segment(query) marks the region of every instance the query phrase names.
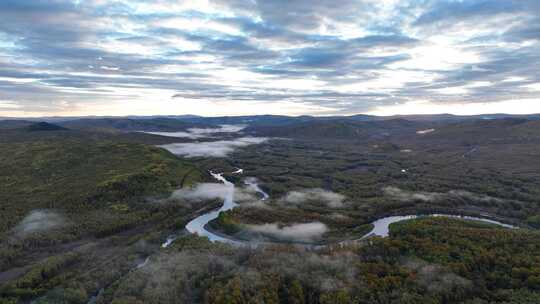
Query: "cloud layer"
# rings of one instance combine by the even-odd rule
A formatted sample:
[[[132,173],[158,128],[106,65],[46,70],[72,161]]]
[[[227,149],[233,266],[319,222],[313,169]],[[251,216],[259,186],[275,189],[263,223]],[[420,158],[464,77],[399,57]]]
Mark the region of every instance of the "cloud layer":
[[[346,196],[333,192],[318,188],[314,188],[312,189],[306,189],[291,191],[286,194],[281,200],[282,203],[291,205],[298,205],[303,204],[309,202],[321,203],[331,208],[337,208],[342,207]]]
[[[310,223],[303,223],[287,225],[281,225],[273,223],[258,225],[246,225],[246,228],[250,231],[282,240],[300,242],[311,242],[320,239],[323,234],[328,230],[325,224],[318,222],[312,222]]]
[[[190,113],[208,115],[232,115],[256,113],[291,114],[343,114],[364,112],[381,114],[440,111],[491,111],[523,112],[540,111],[540,3],[535,0],[425,0],[249,1],[225,0],[191,1],[68,0],[36,1],[5,0],[0,2],[0,115],[98,115]]]
[[[26,216],[22,220],[14,229],[14,234],[20,237],[24,237],[32,233],[41,232],[45,232],[66,225],[67,221],[64,217],[57,213],[53,211],[49,210],[33,210]]]
[[[387,196],[397,200],[404,201],[417,201],[430,202],[443,200],[447,199],[452,198],[464,199],[473,201],[489,203],[496,203],[505,201],[499,198],[478,194],[463,190],[451,190],[445,193],[439,192],[416,192],[405,190],[391,186],[387,187],[383,188],[383,193]]]
[[[222,183],[200,183],[191,188],[183,188],[173,192],[170,198],[175,199],[186,200],[195,202],[216,199],[225,200],[232,195],[235,202],[239,203],[248,202],[253,202],[258,200],[253,190],[249,188],[232,187]]]
[[[265,142],[268,138],[254,137],[244,137],[231,140],[223,140],[208,142],[182,143],[178,143],[162,145],[160,147],[167,149],[174,154],[189,157],[226,157],[236,149],[242,147]]]
[[[158,135],[170,137],[174,137],[195,139],[208,137],[212,137],[212,134],[221,133],[235,133],[240,131],[244,129],[247,125],[229,125],[225,124],[215,128],[191,128],[187,129],[187,132],[182,131],[176,132],[143,132],[146,133]]]

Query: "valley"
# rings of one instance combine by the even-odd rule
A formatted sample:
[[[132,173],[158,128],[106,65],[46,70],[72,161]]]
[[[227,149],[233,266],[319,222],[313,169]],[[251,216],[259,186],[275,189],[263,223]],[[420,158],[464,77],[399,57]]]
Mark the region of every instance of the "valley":
[[[540,0],[88,0],[0,0],[0,304],[540,304]]]
[[[488,120],[465,118],[448,120],[407,118],[367,121],[350,118],[277,118],[256,117],[244,118],[165,120],[159,119],[140,121],[88,120],[36,124],[32,122],[2,123],[0,161],[2,171],[11,173],[2,177],[0,251],[0,303],[217,303],[278,302],[293,303],[390,303],[398,298],[390,289],[398,290],[413,303],[435,301],[478,303],[533,303],[538,297],[540,271],[538,219],[540,212],[540,165],[536,148],[540,146],[540,129],[535,119],[507,118]]]

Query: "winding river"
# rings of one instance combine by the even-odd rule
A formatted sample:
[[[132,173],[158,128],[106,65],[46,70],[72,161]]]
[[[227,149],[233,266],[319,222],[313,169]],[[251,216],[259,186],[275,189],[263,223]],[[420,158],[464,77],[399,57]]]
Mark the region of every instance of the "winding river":
[[[220,242],[230,244],[237,246],[250,246],[257,245],[252,243],[233,239],[232,237],[219,235],[206,229],[207,224],[218,217],[220,212],[230,210],[238,206],[234,200],[234,194],[235,188],[234,184],[226,179],[222,173],[210,173],[217,180],[225,184],[227,190],[223,205],[219,209],[206,213],[195,218],[186,225],[186,230],[190,233],[206,237],[213,242]],[[372,222],[373,228],[372,230],[360,238],[341,242],[341,244],[358,241],[373,236],[387,237],[389,234],[389,225],[402,221],[424,217],[444,217],[483,222],[500,226],[505,228],[516,229],[517,227],[497,221],[491,219],[460,215],[440,214],[427,214],[425,215],[413,215],[391,216],[385,217]],[[261,189],[254,178],[250,178],[243,182],[253,191],[261,195],[261,200],[267,200],[270,196]],[[177,237],[171,234],[162,245],[163,248],[167,247],[174,242]],[[239,168],[231,174],[242,174],[243,170]]]
[[[513,229],[517,227],[489,219],[470,216],[457,215],[443,214],[428,214],[424,215],[415,215],[393,216],[385,217],[377,220],[372,223],[374,227],[371,231],[362,237],[363,238],[372,236],[376,236],[387,237],[389,234],[389,228],[390,224],[402,221],[424,217],[444,217],[460,219],[465,220],[478,221],[501,226],[501,227]]]
[[[191,221],[186,225],[186,229],[188,232],[207,237],[210,241],[215,242],[222,242],[237,245],[243,245],[243,242],[237,241],[230,238],[220,236],[214,233],[207,230],[205,226],[211,221],[217,218],[220,212],[230,210],[236,207],[237,205],[234,201],[234,191],[235,187],[233,183],[230,182],[223,177],[223,173],[215,173],[211,172],[212,176],[219,181],[223,182],[227,186],[226,189],[227,189],[223,205],[218,209],[202,215],[196,218]]]

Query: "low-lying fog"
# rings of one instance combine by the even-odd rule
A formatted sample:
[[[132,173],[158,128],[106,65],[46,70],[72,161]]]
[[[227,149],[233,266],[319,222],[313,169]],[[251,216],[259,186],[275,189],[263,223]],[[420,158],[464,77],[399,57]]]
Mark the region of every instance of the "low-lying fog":
[[[330,191],[318,188],[314,188],[310,189],[304,189],[292,191],[288,192],[279,202],[290,205],[296,205],[305,203],[310,201],[323,203],[330,208],[339,208],[343,206],[345,198],[343,195]]]
[[[237,139],[227,140],[222,140],[207,142],[177,143],[161,145],[160,147],[164,148],[170,151],[171,153],[187,157],[226,157],[237,148],[255,144],[259,144],[265,142],[269,138],[255,137],[242,137]]]
[[[262,192],[258,185],[258,179],[251,177],[246,177],[242,188],[229,183],[224,184],[218,183],[202,183],[189,188],[177,190],[172,194],[171,199],[181,199],[189,201],[202,201],[212,199],[219,199],[233,203],[232,209],[239,203],[244,207],[274,208],[277,204],[284,206],[295,207],[305,204],[321,204],[329,208],[342,208],[347,204],[345,195],[318,188],[308,188],[289,191],[285,195],[270,202],[266,202],[267,194],[262,199],[255,194]],[[244,224],[242,230],[235,236],[241,239],[248,239],[252,242],[266,242],[276,240],[291,242],[309,243],[320,241],[325,233],[328,232],[328,228],[324,223],[317,221],[307,222],[285,223],[277,222],[254,224]],[[433,192],[416,192],[404,190],[396,187],[389,186],[382,189],[385,196],[389,198],[404,201],[418,200],[427,202],[456,197],[486,202],[499,201],[500,199],[464,191],[453,190],[445,193]],[[373,235],[384,237],[388,236],[390,224],[404,220],[417,218],[419,215],[407,215],[405,216],[390,216],[379,219],[372,223],[374,228],[361,238]],[[217,217],[217,210],[212,218],[202,214],[199,218],[204,222],[200,226],[200,232],[212,239],[230,243],[237,241],[221,237],[206,229],[205,225],[212,219]],[[467,216],[438,214],[429,214],[425,216],[443,216],[469,220],[482,221],[506,227],[512,228],[514,227],[496,221]],[[345,216],[336,212],[333,216]]]
[[[247,186],[243,188],[237,187],[232,187],[222,183],[200,183],[191,188],[185,188],[174,191],[170,198],[173,199],[186,200],[194,202],[217,199],[225,200],[232,195],[236,202],[249,202],[257,200],[255,192],[251,187]]]
[[[247,125],[229,125],[225,124],[215,128],[190,128],[186,131],[170,132],[142,132],[145,133],[170,137],[174,137],[195,139],[208,137],[212,134],[221,133],[235,133],[240,131],[244,129]]]
[[[200,183],[190,188],[180,189],[176,191],[171,195],[171,199],[185,200],[191,202],[199,202],[212,199],[220,199],[224,201],[230,200],[240,204],[245,207],[273,208],[264,201],[269,197],[264,191],[260,190],[257,179],[252,177],[246,177],[242,187],[219,183]],[[248,224],[243,226],[244,230],[240,233],[255,242],[273,240],[278,239],[282,241],[293,242],[303,242],[307,243],[320,240],[328,230],[327,226],[323,223],[315,221],[313,222],[287,223],[289,224],[278,223]],[[345,200],[345,196],[329,191],[317,188],[309,188],[291,191],[275,201],[274,203],[291,206],[295,206],[306,203],[317,202],[332,208],[342,207]],[[201,215],[200,218],[205,220],[201,227],[204,231],[199,232],[210,236],[211,239],[223,239],[213,235],[212,231],[207,231],[204,227],[210,219],[205,215]],[[263,192],[263,198],[256,195]]]
[[[299,223],[287,225],[282,225],[275,223],[270,223],[258,225],[246,225],[248,230],[253,233],[259,233],[263,236],[270,236],[270,237],[286,241],[301,242],[312,242],[321,238],[322,236],[328,229],[326,225],[320,222],[312,222],[308,223]]]
[[[386,196],[397,200],[404,201],[422,201],[427,202],[438,201],[447,199],[452,198],[458,198],[482,202],[500,202],[505,201],[502,199],[485,195],[478,194],[467,191],[461,190],[451,190],[445,193],[441,192],[416,192],[405,190],[391,186],[382,188],[383,192]]]
[[[19,237],[24,237],[31,233],[42,232],[57,228],[62,227],[67,224],[68,221],[61,215],[51,210],[39,209],[41,210],[34,210],[29,212],[14,229],[14,234]]]

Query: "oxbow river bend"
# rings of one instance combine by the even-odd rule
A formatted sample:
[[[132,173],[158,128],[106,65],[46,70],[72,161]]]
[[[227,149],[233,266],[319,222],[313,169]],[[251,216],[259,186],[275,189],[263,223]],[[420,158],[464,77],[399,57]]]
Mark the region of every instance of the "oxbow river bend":
[[[235,185],[224,177],[222,173],[210,173],[217,180],[225,184],[227,190],[223,204],[219,209],[206,213],[195,218],[186,225],[186,230],[191,233],[206,237],[213,242],[219,242],[231,244],[237,246],[252,246],[258,244],[244,241],[236,240],[230,237],[222,236],[210,231],[206,228],[207,224],[218,217],[220,212],[230,210],[238,206],[234,200]],[[517,227],[497,221],[491,219],[460,215],[440,214],[427,214],[425,215],[412,215],[392,216],[384,217],[372,222],[373,228],[371,231],[357,239],[344,241],[341,243],[353,242],[374,236],[387,237],[389,234],[389,226],[393,223],[423,217],[444,217],[455,218],[465,220],[478,221],[496,225],[506,228],[515,229]],[[261,200],[269,199],[269,195],[261,189],[254,179],[249,179],[244,183],[262,196]],[[176,236],[169,236],[166,241],[162,244],[162,247],[167,247],[174,242]],[[231,174],[242,174],[243,170],[239,169]]]

